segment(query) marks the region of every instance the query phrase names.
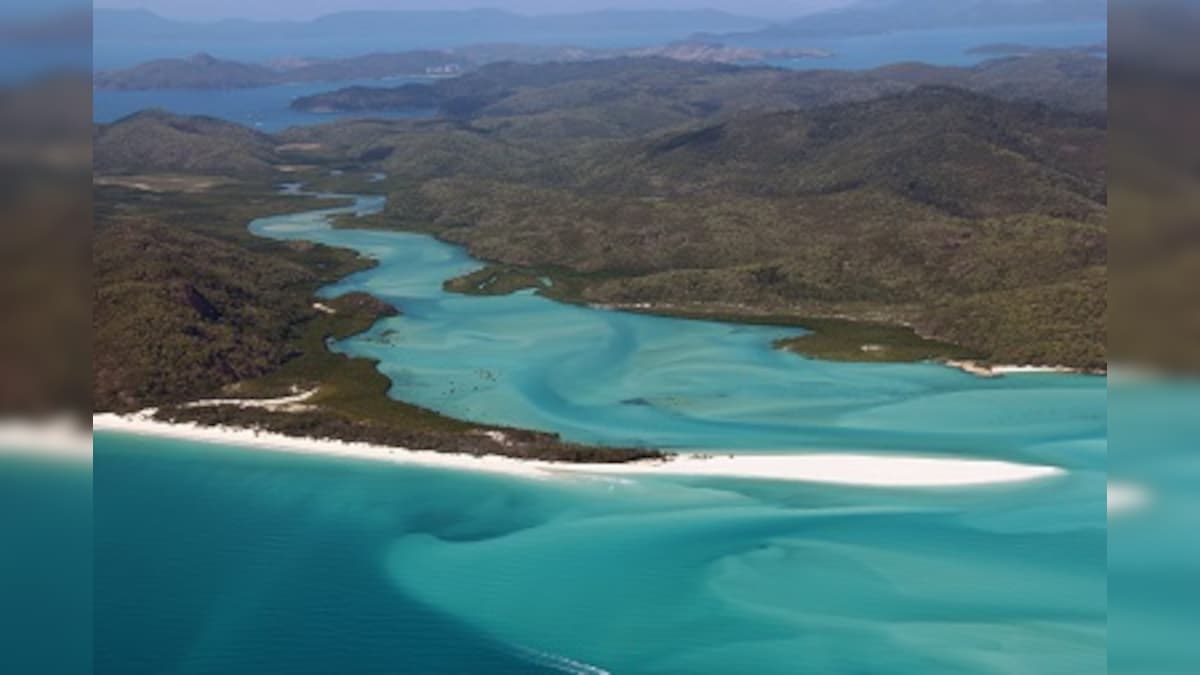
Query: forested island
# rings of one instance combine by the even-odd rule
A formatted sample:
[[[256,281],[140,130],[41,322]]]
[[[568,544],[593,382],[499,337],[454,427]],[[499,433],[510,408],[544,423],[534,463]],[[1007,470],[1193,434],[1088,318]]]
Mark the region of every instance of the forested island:
[[[972,67],[935,66],[918,63],[901,63],[864,71],[794,71],[761,66],[740,67],[726,63],[682,62],[662,57],[625,57],[595,61],[558,61],[540,64],[508,62],[491,64],[456,78],[394,86],[354,86],[294,99],[292,108],[305,111],[392,111],[435,106],[448,118],[491,118],[590,110],[592,114],[615,111],[611,98],[625,103],[623,116],[596,119],[594,123],[615,126],[632,123],[632,105],[645,98],[647,121],[616,130],[621,138],[743,110],[777,110],[869,99],[931,85],[953,86],[1005,99],[1035,101],[1071,110],[1100,113],[1106,108],[1105,62],[1086,49],[1046,50],[989,60]],[[594,136],[595,131],[584,128],[585,139]]]
[[[297,58],[279,59],[266,63],[254,63],[220,58],[207,53],[199,53],[189,57],[155,59],[128,68],[100,71],[93,78],[95,88],[108,90],[223,89],[255,88],[294,83],[405,78],[440,78],[457,76],[493,63],[524,63],[528,64],[586,62],[607,59],[656,57],[696,63],[753,64],[774,60],[827,58],[831,52],[809,48],[785,48],[771,49],[731,46],[711,41],[681,41],[657,46],[617,49],[509,44],[488,44],[436,50],[413,50],[401,52],[382,52],[343,58]]]

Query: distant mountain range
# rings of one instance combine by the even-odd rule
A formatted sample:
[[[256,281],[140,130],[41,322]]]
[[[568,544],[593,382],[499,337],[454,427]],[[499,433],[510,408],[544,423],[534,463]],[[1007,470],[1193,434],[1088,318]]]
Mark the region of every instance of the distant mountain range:
[[[211,22],[176,21],[142,10],[95,10],[94,35],[98,64],[107,68],[110,64],[129,65],[151,57],[182,56],[200,51],[212,51],[229,58],[296,56],[329,57],[380,51],[392,52],[416,49],[439,49],[485,43],[574,44],[591,47],[630,47],[652,45],[683,39],[693,34],[749,31],[765,27],[769,21],[710,10],[676,11],[604,11],[570,14],[527,16],[501,10],[339,12],[308,21],[258,21],[234,19]]]
[[[92,38],[92,12],[87,9],[71,9],[65,11],[23,20],[13,20],[6,18],[0,24],[0,40],[11,45],[29,44],[50,45],[66,43],[81,43],[90,42]]]
[[[830,10],[746,32],[720,36],[720,39],[741,43],[803,39],[821,37],[881,34],[899,31],[950,28],[977,28],[1071,22],[1106,22],[1108,9],[1106,0],[865,0],[849,7]]]
[[[184,58],[155,59],[130,68],[95,73],[94,86],[100,89],[125,90],[182,89],[232,89],[261,87],[287,83],[369,79],[408,75],[456,75],[473,66],[470,60],[445,51],[420,50],[393,54],[373,54],[343,59],[316,60],[308,59],[287,61],[273,66],[222,59],[203,53]]]
[[[130,68],[97,72],[93,84],[100,89],[123,90],[183,89],[230,89],[259,87],[290,83],[374,79],[407,76],[454,76],[490,63],[508,61],[525,63],[572,62],[628,57],[660,57],[689,62],[738,64],[755,63],[777,59],[822,58],[829,53],[813,49],[786,49],[766,50],[744,47],[730,47],[715,43],[681,42],[661,46],[626,49],[591,49],[587,48],[497,44],[441,50],[418,50],[395,53],[378,53],[339,59],[279,59],[268,65],[220,59],[204,52],[185,58],[155,59]]]
[[[996,59],[968,68],[905,63],[864,71],[797,71],[768,68],[742,68],[710,63],[677,63],[667,59],[618,59],[573,63],[529,64],[493,63],[461,77],[427,84],[410,83],[397,87],[349,87],[294,99],[292,108],[312,112],[378,112],[437,107],[448,117],[509,117],[513,115],[563,114],[565,110],[586,110],[591,131],[615,125],[620,131],[668,120],[678,125],[716,113],[752,108],[783,109],[870,98],[927,85],[955,86],[1007,99],[1043,102],[1078,111],[1102,112],[1106,105],[1106,62],[1083,51],[1047,50],[1016,57]],[[596,106],[609,112],[594,116]],[[578,130],[581,120],[569,128]]]

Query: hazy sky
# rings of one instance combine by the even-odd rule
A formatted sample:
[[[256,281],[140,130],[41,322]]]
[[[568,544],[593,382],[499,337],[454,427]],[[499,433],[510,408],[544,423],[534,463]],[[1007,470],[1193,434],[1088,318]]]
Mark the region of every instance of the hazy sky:
[[[819,9],[848,4],[853,0],[515,0],[96,0],[95,7],[128,9],[143,8],[171,18],[205,19],[237,18],[304,19],[338,11],[392,9],[466,9],[478,7],[497,7],[528,14],[566,13],[608,8],[627,9],[684,9],[713,8],[750,16],[796,16]]]

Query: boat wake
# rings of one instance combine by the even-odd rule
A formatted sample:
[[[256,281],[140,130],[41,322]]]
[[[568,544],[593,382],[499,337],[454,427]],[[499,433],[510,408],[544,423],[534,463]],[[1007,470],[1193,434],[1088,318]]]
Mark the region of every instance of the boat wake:
[[[608,670],[563,656],[530,648],[519,646],[512,646],[514,653],[520,658],[536,665],[547,667],[557,671],[574,675],[612,675]]]

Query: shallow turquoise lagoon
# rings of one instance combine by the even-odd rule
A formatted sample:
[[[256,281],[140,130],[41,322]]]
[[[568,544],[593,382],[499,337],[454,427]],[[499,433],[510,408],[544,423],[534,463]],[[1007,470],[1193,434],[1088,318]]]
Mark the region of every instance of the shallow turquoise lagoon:
[[[95,447],[97,673],[553,673],[1072,674],[1105,669],[1105,391],[1103,378],[1031,374],[987,380],[935,365],[856,365],[814,361],[771,350],[770,342],[795,330],[674,320],[561,305],[531,294],[486,299],[445,294],[443,280],[479,266],[459,249],[419,235],[328,229],[328,211],[256,221],[255,233],[348,246],[378,259],[381,265],[324,290],[328,296],[361,289],[387,299],[405,312],[334,348],[379,359],[399,398],[470,419],[552,430],[574,440],[729,451],[853,450],[1011,458],[1065,466],[1066,476],[1019,486],[936,490],[892,490],[726,479],[568,477],[538,480],[273,453],[99,433]],[[360,198],[353,209],[366,214],[383,206],[380,198]]]
[[[378,359],[380,370],[393,381],[393,397],[461,418],[555,432],[578,442],[737,452],[850,449],[1000,457],[1091,468],[1102,466],[1105,425],[1105,379],[1096,377],[1034,374],[985,379],[934,364],[844,364],[806,359],[771,348],[773,340],[800,332],[794,329],[672,319],[566,305],[526,292],[503,297],[474,297],[444,292],[443,281],[481,267],[460,248],[420,234],[329,229],[325,216],[351,209],[333,210],[263,219],[251,225],[255,233],[278,238],[311,240],[356,250],[379,261],[378,266],[323,290],[326,296],[365,290],[394,304],[404,315],[380,322],[369,331],[333,346],[347,354]],[[366,197],[350,208],[364,214],[381,209],[383,198]]]

